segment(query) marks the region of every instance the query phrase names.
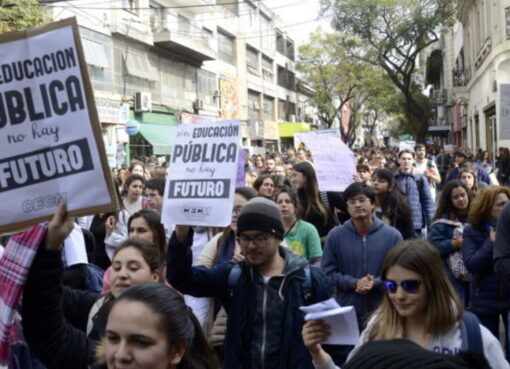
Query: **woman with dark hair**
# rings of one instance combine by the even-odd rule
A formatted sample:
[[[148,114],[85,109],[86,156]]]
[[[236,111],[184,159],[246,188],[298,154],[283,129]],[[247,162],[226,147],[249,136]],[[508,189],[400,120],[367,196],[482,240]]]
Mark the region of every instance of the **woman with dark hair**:
[[[320,261],[323,254],[319,235],[316,228],[311,224],[298,218],[298,204],[297,197],[292,189],[284,188],[277,194],[275,199],[281,213],[285,232],[284,239],[287,247],[294,253],[304,257],[313,265],[320,266]]]
[[[71,367],[78,369],[87,369],[94,361],[93,349],[104,335],[107,312],[113,301],[130,286],[147,281],[158,281],[160,277],[161,257],[157,248],[146,240],[130,239],[118,247],[114,254],[110,278],[111,290],[106,296],[95,293],[73,290],[62,285],[62,268],[61,245],[73,226],[73,219],[68,216],[65,206],[61,205],[50,223],[42,244],[39,248],[30,271],[23,293],[22,314],[23,332],[29,346],[48,369],[59,369]]]
[[[219,368],[216,358],[208,344],[196,318],[186,305],[181,295],[171,288],[157,283],[145,282],[129,288],[115,301],[108,315],[105,338],[97,352],[98,358],[110,369],[129,367],[143,369],[215,369]],[[132,337],[138,338],[133,341]]]
[[[255,181],[254,180],[253,187],[258,193],[258,195],[269,199],[272,199],[274,194],[275,187],[275,183],[271,175],[267,174],[262,174],[258,176],[258,177]]]
[[[410,239],[415,237],[414,226],[412,220],[412,212],[407,198],[394,181],[394,175],[390,170],[384,169],[376,169],[372,177],[372,185],[376,194],[375,211],[375,215],[385,223],[399,230],[404,240]]]
[[[121,193],[121,197],[124,208],[131,215],[137,211],[148,208],[149,206],[148,199],[142,196],[145,183],[145,177],[135,174],[128,176],[125,183],[124,187]]]
[[[346,207],[340,193],[327,192],[319,192],[318,183],[315,170],[310,162],[304,161],[294,165],[291,178],[292,187],[296,191],[301,210],[300,218],[314,225],[317,229],[322,241],[323,241],[331,229],[338,223],[334,215],[335,208],[343,212],[343,214],[347,214]]]
[[[257,170],[258,173],[261,174],[266,171],[266,161],[263,155],[256,155],[254,160],[255,170]]]
[[[470,207],[469,216],[470,223],[465,227],[463,235],[463,246],[462,250],[465,266],[472,276],[470,288],[470,299],[469,310],[475,313],[483,324],[495,335],[499,336],[500,317],[504,322],[506,342],[508,347],[509,336],[508,327],[508,313],[510,309],[510,285],[502,278],[495,273],[493,265],[493,251],[497,225],[503,208],[510,198],[510,188],[499,186],[490,186],[480,190]],[[507,350],[507,359],[510,355]]]
[[[488,151],[483,151],[480,156],[479,160],[477,162],[478,165],[485,169],[488,174],[491,174],[493,170],[493,165],[490,160],[490,157]]]
[[[443,269],[438,251],[429,243],[419,240],[410,240],[399,244],[389,251],[383,263],[380,279],[385,292],[383,300],[371,317],[362,333],[358,344],[350,354],[345,367],[351,367],[349,362],[367,342],[404,338],[430,351],[453,355],[466,350],[478,350],[477,354],[485,356],[491,368],[506,369],[510,368],[498,339],[486,328],[480,324],[474,315],[464,311],[463,306]],[[304,326],[302,332],[303,340],[311,355],[315,366],[326,369],[335,368],[330,356],[323,350],[320,344],[330,335],[330,328],[322,320],[310,320]],[[381,368],[389,368],[390,361],[395,362],[395,355],[386,355],[387,361],[378,363]],[[475,348],[474,340],[471,339],[475,329],[479,334],[477,341],[481,347]],[[434,368],[453,368],[458,366],[440,366],[441,362],[435,361]],[[405,367],[413,367],[416,363],[410,359]],[[352,368],[373,368],[373,365],[356,366]]]
[[[462,271],[458,266],[463,244],[463,230],[468,221],[468,213],[471,201],[470,193],[466,187],[458,181],[454,180],[447,183],[442,190],[435,216],[431,228],[429,236],[429,240],[439,251],[443,259],[443,264],[449,278],[465,306],[467,306],[469,299],[469,276],[466,270]]]

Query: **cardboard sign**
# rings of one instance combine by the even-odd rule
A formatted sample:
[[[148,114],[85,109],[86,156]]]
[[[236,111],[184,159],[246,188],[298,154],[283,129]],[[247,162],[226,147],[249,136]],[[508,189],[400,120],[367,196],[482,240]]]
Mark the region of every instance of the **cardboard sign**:
[[[329,133],[323,134],[319,131],[313,131],[311,132],[303,132],[294,134],[294,142],[297,144],[303,143],[307,149],[311,151],[313,163],[315,169],[320,191],[344,191],[353,181],[353,175],[356,174],[355,155],[338,136]]]
[[[108,166],[94,99],[75,18],[61,21],[26,30],[0,35],[0,202],[4,210],[0,215],[0,232],[14,231],[51,217],[57,204],[62,201],[67,202],[70,214],[76,216],[109,211],[116,208],[116,197]]]
[[[169,226],[177,224],[182,225],[196,225],[222,227],[229,225],[231,221],[232,208],[237,175],[237,169],[241,135],[240,121],[224,121],[191,125],[181,124],[177,126],[176,138],[171,159],[169,175],[166,182],[163,206],[163,223]]]

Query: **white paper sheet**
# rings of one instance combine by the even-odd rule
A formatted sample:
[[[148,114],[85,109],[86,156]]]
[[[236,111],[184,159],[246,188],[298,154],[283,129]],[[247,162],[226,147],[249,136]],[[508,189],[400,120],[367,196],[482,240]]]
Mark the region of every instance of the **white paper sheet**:
[[[64,242],[64,251],[66,262],[66,266],[71,266],[77,264],[88,264],[88,260],[83,232],[80,227],[76,224],[74,224],[74,228]]]
[[[331,334],[326,341],[322,342],[325,344],[346,345],[355,345],[358,343],[360,334],[355,310],[353,306],[340,307],[334,298],[312,305],[300,307],[300,310],[306,313],[305,318],[306,321],[320,319],[322,320],[331,327]]]

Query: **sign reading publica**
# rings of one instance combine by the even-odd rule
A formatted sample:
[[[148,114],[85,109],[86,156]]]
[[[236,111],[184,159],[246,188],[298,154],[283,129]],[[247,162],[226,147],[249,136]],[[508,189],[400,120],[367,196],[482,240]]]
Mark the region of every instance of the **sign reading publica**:
[[[178,126],[173,151],[169,176],[167,180],[163,208],[163,222],[168,225],[178,224],[223,227],[230,223],[239,156],[238,154],[241,134],[239,121],[224,121],[190,125],[182,124]]]
[[[62,201],[68,202],[68,211],[75,216],[107,211],[115,208],[115,193],[109,172],[94,100],[81,45],[77,25],[73,18],[31,29],[0,35],[0,148],[0,202],[6,210],[0,216],[0,232],[17,230],[51,217],[57,204]]]

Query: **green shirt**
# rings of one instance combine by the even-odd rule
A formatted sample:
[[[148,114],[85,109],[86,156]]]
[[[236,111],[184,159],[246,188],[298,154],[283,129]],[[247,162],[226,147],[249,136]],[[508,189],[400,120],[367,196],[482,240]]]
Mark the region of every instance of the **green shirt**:
[[[319,257],[322,257],[323,253],[321,246],[320,238],[317,229],[312,224],[302,220],[299,220],[293,232],[286,233],[285,240],[289,250],[296,254],[304,257],[309,260]]]

